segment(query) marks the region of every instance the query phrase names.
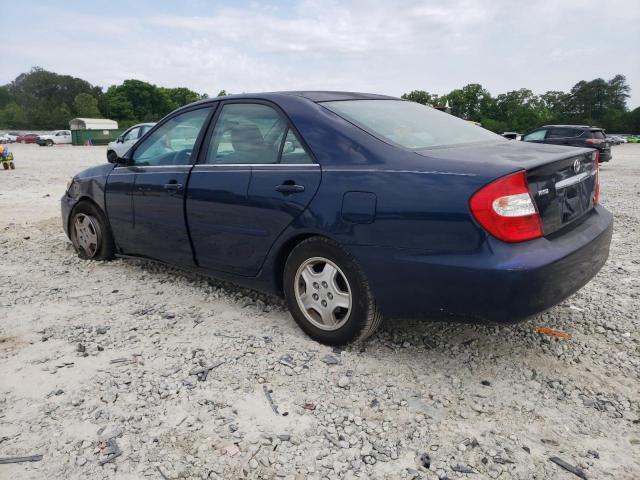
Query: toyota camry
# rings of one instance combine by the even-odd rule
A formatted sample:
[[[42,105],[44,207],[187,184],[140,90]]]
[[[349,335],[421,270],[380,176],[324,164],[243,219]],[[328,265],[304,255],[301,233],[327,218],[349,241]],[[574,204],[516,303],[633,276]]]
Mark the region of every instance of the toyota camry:
[[[384,318],[450,319],[471,322],[515,323],[548,309],[587,284],[607,260],[612,232],[612,215],[599,204],[599,152],[593,149],[510,141],[481,127],[426,106],[386,96],[343,92],[282,92],[237,95],[205,100],[177,109],[148,131],[129,151],[105,164],[86,169],[72,178],[61,202],[63,227],[80,257],[92,260],[107,260],[117,256],[144,257],[284,297],[295,321],[311,337],[326,344],[342,344],[371,335]]]

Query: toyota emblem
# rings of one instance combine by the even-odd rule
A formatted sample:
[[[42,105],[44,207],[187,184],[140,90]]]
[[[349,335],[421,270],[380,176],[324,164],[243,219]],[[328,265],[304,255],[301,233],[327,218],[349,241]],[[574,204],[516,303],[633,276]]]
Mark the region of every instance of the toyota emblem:
[[[576,174],[580,171],[581,165],[581,163],[579,159],[576,159],[573,164],[573,169]]]

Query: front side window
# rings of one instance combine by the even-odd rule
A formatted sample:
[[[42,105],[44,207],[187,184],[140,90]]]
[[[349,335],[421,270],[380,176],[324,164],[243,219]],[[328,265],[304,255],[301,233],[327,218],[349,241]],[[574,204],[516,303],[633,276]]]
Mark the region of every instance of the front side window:
[[[417,150],[428,148],[491,141],[507,141],[504,137],[454,116],[414,102],[398,100],[348,100],[324,102],[320,104],[381,139],[408,149]]]
[[[224,105],[214,128],[205,160],[206,164],[267,164],[278,163],[279,153],[283,138],[287,129],[287,123],[277,111],[270,107],[262,104],[254,104],[243,103]]]
[[[142,166],[187,165],[191,164],[191,153],[200,131],[213,107],[209,106],[195,110],[191,110],[170,118],[152,133],[136,148],[132,159],[134,165]]]
[[[133,128],[123,136],[123,142],[125,142],[137,139],[139,136],[140,129],[138,128]]]
[[[542,129],[529,133],[531,134],[525,135],[522,139],[522,140],[527,141],[533,141],[544,140],[546,133],[546,129]]]

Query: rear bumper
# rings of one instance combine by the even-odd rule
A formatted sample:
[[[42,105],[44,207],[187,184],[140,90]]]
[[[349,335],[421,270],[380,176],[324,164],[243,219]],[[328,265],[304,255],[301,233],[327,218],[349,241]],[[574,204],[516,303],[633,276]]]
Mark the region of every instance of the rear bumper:
[[[579,226],[552,239],[543,238],[519,244],[507,244],[489,237],[475,252],[460,254],[418,254],[375,247],[353,247],[351,250],[365,270],[377,304],[384,316],[391,317],[437,319],[442,318],[472,322],[512,323],[520,321],[550,308],[574,293],[594,277],[607,260],[612,233],[613,217],[606,209],[598,205]]]

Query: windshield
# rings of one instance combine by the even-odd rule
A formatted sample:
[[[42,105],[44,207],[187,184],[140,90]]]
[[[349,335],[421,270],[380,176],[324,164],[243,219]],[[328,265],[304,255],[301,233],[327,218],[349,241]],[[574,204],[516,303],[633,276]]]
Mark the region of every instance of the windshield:
[[[382,139],[406,148],[414,150],[435,147],[464,144],[487,141],[508,140],[479,126],[438,110],[413,102],[398,100],[349,100],[341,101],[322,102],[322,105],[348,120]]]

